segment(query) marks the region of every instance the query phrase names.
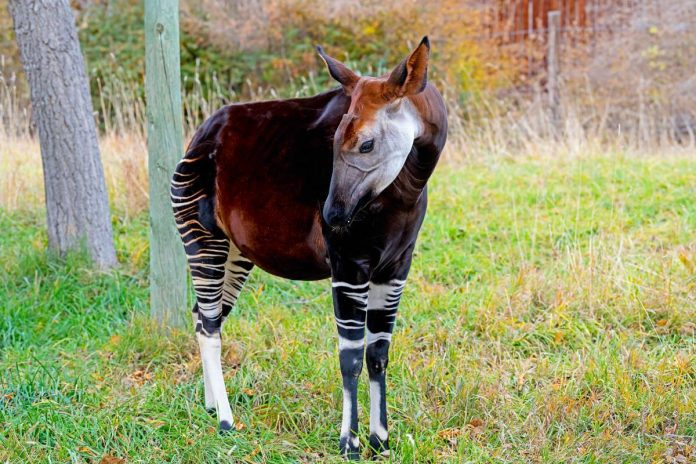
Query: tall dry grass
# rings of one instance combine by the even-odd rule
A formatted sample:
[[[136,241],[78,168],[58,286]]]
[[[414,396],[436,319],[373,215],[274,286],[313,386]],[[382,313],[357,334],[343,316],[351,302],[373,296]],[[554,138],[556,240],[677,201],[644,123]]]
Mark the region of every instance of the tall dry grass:
[[[446,163],[464,163],[473,160],[525,157],[551,157],[591,155],[605,152],[694,154],[696,142],[696,28],[689,28],[696,17],[696,3],[685,1],[654,0],[633,12],[619,11],[602,19],[609,24],[623,24],[621,30],[603,35],[601,43],[582,41],[566,35],[562,45],[561,128],[554,127],[549,116],[543,69],[523,84],[511,81],[504,88],[463,90],[460,82],[443,72],[434,72],[434,84],[443,92],[449,111],[450,134],[443,158]],[[141,96],[142,83],[116,77],[97,82],[98,94],[95,99],[95,116],[102,126],[101,139],[102,158],[111,199],[116,210],[125,215],[137,214],[147,208],[147,173],[145,131],[145,102]],[[0,65],[0,207],[11,210],[33,208],[43,203],[40,149],[32,127],[27,95],[16,76]],[[318,5],[315,0],[247,0],[229,3],[225,8],[245,6],[241,19],[257,26],[250,32],[233,28],[244,46],[257,46],[255,36],[274,37],[272,17],[290,8],[325,15],[336,21],[364,18],[369,6],[374,3],[387,13],[400,7],[393,1],[352,3],[336,0]],[[184,129],[187,139],[205,118],[225,103],[272,98],[289,92],[250,83],[243,96],[236,94],[201,64],[193,75],[184,76],[187,90],[183,95]],[[446,14],[432,17],[441,23],[434,35],[434,50],[444,49],[432,59],[434,69],[456,66],[456,47],[440,34],[451,30]],[[196,27],[209,27],[212,41],[228,41],[223,24],[233,14],[221,14]],[[305,96],[324,90],[309,70],[292,89],[295,96]],[[495,50],[482,38],[478,58],[506,60],[514,51]],[[442,8],[448,7],[450,21],[464,11],[457,3],[441,0]],[[206,0],[196,7],[205,12],[220,6],[220,0]],[[188,3],[184,2],[184,19],[196,16],[187,13]],[[404,11],[418,6],[414,2],[403,5]],[[384,72],[383,66],[370,72]]]
[[[605,152],[617,152],[637,155],[656,152],[694,154],[694,143],[677,143],[671,140],[658,140],[648,145],[635,139],[633,134],[582,123],[576,107],[566,103],[562,135],[553,138],[551,121],[544,104],[544,95],[540,93],[523,110],[513,111],[506,109],[503,103],[484,100],[463,104],[454,96],[455,90],[445,86],[443,92],[448,102],[450,127],[447,146],[443,155],[443,163],[460,164],[474,161],[521,157],[568,157],[594,155]],[[143,100],[124,98],[125,92],[118,98],[103,103],[101,118],[106,121],[106,128],[100,136],[101,155],[110,198],[115,211],[127,216],[138,214],[148,208],[147,153],[145,131],[145,109]],[[29,110],[15,105],[12,90],[0,90],[3,99],[0,105],[5,123],[0,131],[0,207],[9,210],[34,209],[43,205],[43,185],[39,142],[32,129]],[[199,124],[216,109],[230,101],[221,94],[203,96],[194,92],[184,95],[185,132],[187,140]],[[273,91],[260,89],[258,98],[272,98]]]

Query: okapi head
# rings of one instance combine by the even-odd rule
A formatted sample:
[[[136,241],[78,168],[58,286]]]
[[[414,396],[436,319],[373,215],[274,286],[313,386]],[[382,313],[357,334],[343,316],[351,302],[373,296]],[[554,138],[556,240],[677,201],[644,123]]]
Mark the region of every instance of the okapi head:
[[[416,49],[399,64],[390,74],[379,77],[360,77],[339,61],[325,54],[321,47],[317,47],[319,54],[325,62],[331,76],[341,84],[347,95],[351,97],[350,107],[336,130],[333,148],[334,155],[332,176],[328,195],[323,210],[323,217],[330,226],[340,228],[348,226],[360,209],[369,203],[394,181],[401,170],[412,148],[414,141],[423,131],[423,124],[416,108],[409,97],[422,92],[426,87],[430,46],[428,38],[424,37]]]

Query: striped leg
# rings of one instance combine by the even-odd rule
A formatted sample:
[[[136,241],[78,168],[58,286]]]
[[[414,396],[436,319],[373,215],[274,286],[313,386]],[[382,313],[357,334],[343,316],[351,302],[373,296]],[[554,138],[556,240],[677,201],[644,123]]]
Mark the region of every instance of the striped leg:
[[[242,256],[238,249],[231,243],[230,248],[225,267],[224,283],[222,290],[220,329],[225,320],[233,308],[253,266],[251,262]],[[209,374],[210,368],[203,362],[203,367],[205,394],[205,407],[209,412],[213,412],[217,407],[213,393],[212,381]],[[213,352],[213,360],[220,356]],[[203,320],[201,317],[200,322],[200,327],[203,328]],[[224,428],[221,420],[221,428]],[[200,332],[197,327],[196,332]],[[203,357],[203,348],[201,352]],[[226,392],[224,397],[227,398]]]
[[[253,263],[241,255],[241,253],[234,244],[231,244],[229,253],[225,269],[225,277],[222,296],[222,313],[223,323],[235,305],[238,297],[247,279],[249,274],[253,267]]]
[[[171,194],[176,223],[184,244],[196,297],[196,303],[193,310],[196,335],[198,340],[203,370],[206,409],[216,408],[221,431],[232,428],[233,419],[224,383],[221,361],[221,327],[224,318],[230,311],[252,266],[230,242],[214,221],[214,205],[205,188],[200,176],[193,166],[197,158],[183,159],[177,167],[172,183]]]
[[[209,289],[205,286],[206,282],[196,282],[194,275],[198,275],[203,269],[195,271],[192,265],[192,276],[199,303],[199,318],[196,326],[196,330],[202,361],[205,391],[205,407],[210,410],[216,408],[221,430],[229,430],[233,424],[233,419],[224,383],[221,361],[221,330],[222,324],[234,306],[238,296],[253,266],[251,262],[244,258],[234,245],[230,243],[229,252],[222,270],[217,267],[213,270],[210,266],[205,266],[206,272],[214,274],[208,282],[214,282],[217,289],[215,295],[216,301],[214,306],[210,306],[206,312],[202,309],[200,301],[208,298],[206,293]],[[222,283],[219,282],[222,274]]]
[[[392,279],[385,283],[378,283],[370,282],[369,289],[367,319],[367,338],[366,361],[369,375],[370,393],[370,434],[369,441],[370,447],[375,456],[389,456],[389,450],[387,424],[386,393],[386,370],[388,363],[388,354],[397,311],[401,295],[405,284],[405,280]]]
[[[343,402],[342,423],[340,435],[340,452],[349,459],[356,460],[360,458],[360,449],[358,435],[358,416],[357,393],[359,376],[362,370],[364,351],[364,338],[368,291],[368,283],[351,283],[334,280],[332,284],[333,290],[334,309],[339,341],[339,358],[343,384]]]

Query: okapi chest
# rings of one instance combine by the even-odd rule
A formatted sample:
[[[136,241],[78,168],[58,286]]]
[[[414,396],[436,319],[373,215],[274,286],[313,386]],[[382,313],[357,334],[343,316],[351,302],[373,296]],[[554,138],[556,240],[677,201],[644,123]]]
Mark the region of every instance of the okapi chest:
[[[340,435],[340,451],[351,459],[358,458],[357,380],[366,358],[370,382],[370,446],[376,454],[389,454],[385,392],[388,352],[400,297],[406,282],[417,236],[425,215],[427,203],[426,185],[445,143],[447,130],[446,111],[441,95],[426,81],[430,42],[426,39],[388,75],[378,78],[360,77],[318,48],[332,76],[342,87],[313,97],[232,105],[220,109],[198,129],[172,179],[172,203],[177,224],[186,252],[197,298],[192,312],[202,358],[206,407],[217,411],[222,431],[231,429],[232,415],[224,385],[221,362],[221,328],[254,265],[280,277],[305,280],[331,278],[343,387],[343,418]]]

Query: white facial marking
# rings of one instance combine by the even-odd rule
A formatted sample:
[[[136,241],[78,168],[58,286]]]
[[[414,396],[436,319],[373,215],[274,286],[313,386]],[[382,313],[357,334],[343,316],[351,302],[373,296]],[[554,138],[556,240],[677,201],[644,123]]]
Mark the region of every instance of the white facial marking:
[[[421,119],[412,103],[405,97],[400,101],[377,111],[374,122],[362,129],[354,149],[355,153],[351,153],[342,156],[342,160],[349,167],[362,171],[364,178],[362,182],[366,191],[372,191],[375,196],[381,193],[388,185],[392,183],[402,168],[415,139],[422,134],[423,130]],[[363,154],[359,153],[359,148],[362,143],[374,138],[374,149],[370,152]]]
[[[376,381],[370,381],[370,434],[376,435],[379,439],[383,441],[387,439],[388,433],[380,418],[381,399],[380,384]]]

